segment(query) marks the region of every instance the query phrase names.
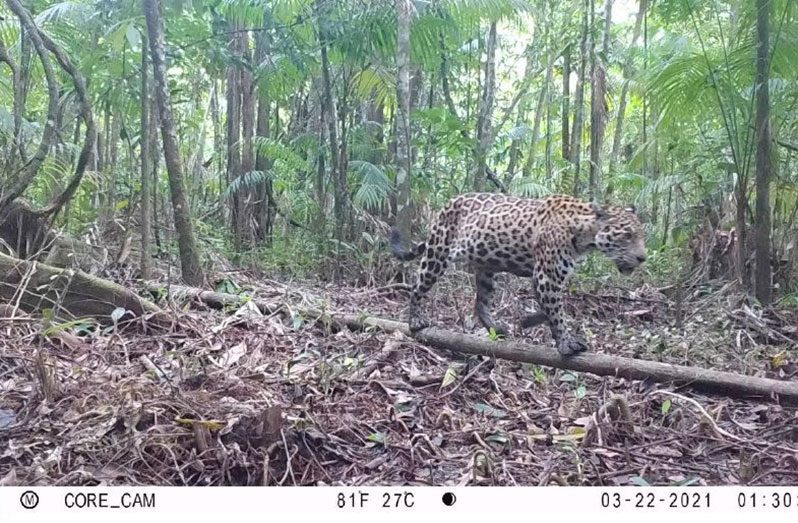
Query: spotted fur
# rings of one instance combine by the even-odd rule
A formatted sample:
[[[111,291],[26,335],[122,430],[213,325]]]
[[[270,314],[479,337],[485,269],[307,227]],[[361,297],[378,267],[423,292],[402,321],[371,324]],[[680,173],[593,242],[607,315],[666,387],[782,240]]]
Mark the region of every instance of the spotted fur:
[[[543,323],[548,323],[558,350],[564,357],[587,349],[583,335],[567,324],[563,310],[562,295],[579,259],[589,251],[597,249],[611,259],[622,273],[628,274],[646,259],[644,237],[641,224],[633,209],[603,207],[568,196],[556,195],[538,199],[531,199],[491,193],[468,193],[452,199],[433,222],[427,240],[408,250],[403,249],[401,236],[395,228],[391,236],[392,252],[398,259],[408,261],[420,256],[421,260],[409,307],[409,328],[414,332],[431,325],[420,306],[421,301],[452,262],[465,262],[476,275],[475,314],[486,329],[493,329],[500,334],[507,334],[509,328],[494,321],[490,309],[494,286],[494,274],[502,272],[532,278],[539,311],[522,319],[521,327],[526,328]]]

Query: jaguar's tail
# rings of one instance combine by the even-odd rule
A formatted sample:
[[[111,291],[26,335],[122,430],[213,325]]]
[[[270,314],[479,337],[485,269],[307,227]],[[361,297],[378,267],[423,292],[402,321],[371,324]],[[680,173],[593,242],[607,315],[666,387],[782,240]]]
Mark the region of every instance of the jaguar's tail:
[[[405,249],[403,246],[403,239],[400,230],[394,227],[391,231],[390,240],[390,245],[392,253],[396,258],[402,261],[409,261],[415,259],[423,253],[426,247],[426,243],[422,242],[418,244],[410,249]]]

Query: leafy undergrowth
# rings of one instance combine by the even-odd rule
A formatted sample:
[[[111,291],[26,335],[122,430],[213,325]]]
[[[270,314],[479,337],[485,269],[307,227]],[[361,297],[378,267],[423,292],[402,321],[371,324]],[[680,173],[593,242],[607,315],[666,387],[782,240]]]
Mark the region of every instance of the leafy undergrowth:
[[[54,485],[118,484],[137,485],[657,485],[789,484],[798,481],[798,409],[762,400],[745,400],[699,394],[690,389],[441,353],[398,334],[348,331],[297,313],[302,304],[403,320],[407,294],[393,286],[377,289],[261,284],[253,292],[258,299],[287,304],[278,315],[263,316],[249,304],[235,313],[174,307],[175,324],[165,332],[142,332],[140,326],[106,330],[76,325],[44,328],[39,320],[25,317],[0,321],[0,485],[29,484]],[[686,296],[681,306],[654,288],[641,287],[635,290],[612,289],[570,297],[567,308],[580,319],[594,351],[794,380],[798,374],[796,317],[752,310],[728,288],[697,291]],[[453,273],[435,289],[430,305],[436,323],[455,330],[472,330],[472,292],[464,276]],[[525,293],[510,279],[497,297],[496,314],[507,321],[518,317]],[[523,334],[532,343],[550,343],[548,331],[540,327]]]

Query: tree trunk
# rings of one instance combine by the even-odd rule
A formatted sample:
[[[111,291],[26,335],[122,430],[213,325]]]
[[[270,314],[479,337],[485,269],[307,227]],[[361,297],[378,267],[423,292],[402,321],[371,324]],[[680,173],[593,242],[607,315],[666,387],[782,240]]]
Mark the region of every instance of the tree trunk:
[[[539,139],[542,116],[545,110],[545,102],[547,97],[553,71],[553,66],[552,61],[547,59],[546,72],[537,103],[535,111],[535,116],[532,129],[529,147],[523,170],[523,177],[526,178],[530,176],[537,159],[536,150],[537,143]]]
[[[158,135],[160,127],[160,121],[157,107],[157,103],[152,96],[150,102],[150,127],[149,140],[151,172],[150,179],[152,183],[150,194],[152,212],[151,217],[152,231],[156,249],[156,254],[159,255],[163,253],[163,246],[161,240],[161,236],[158,219],[159,215],[158,200],[158,176],[161,159],[161,148],[158,139]],[[153,85],[149,90],[153,93]]]
[[[546,105],[546,131],[545,150],[544,154],[546,166],[546,179],[551,180],[553,179],[553,167],[552,154],[553,138],[552,134],[553,120],[553,113],[552,108],[554,104],[554,89],[550,87],[548,90],[548,95]]]
[[[350,113],[347,94],[349,88],[343,88],[337,106],[340,129],[338,146],[338,159],[339,163],[336,169],[336,185],[339,189],[339,196],[338,200],[340,201],[342,222],[344,226],[341,232],[340,240],[346,240],[350,238],[353,225],[350,219],[351,215],[351,207],[349,198],[348,181],[347,182],[349,161],[348,154],[348,133],[349,127],[348,122]],[[350,79],[346,75],[346,69],[345,67],[342,82],[344,86],[350,85]]]
[[[490,24],[487,43],[484,84],[479,106],[477,124],[477,133],[476,170],[474,174],[473,185],[475,191],[483,191],[486,178],[486,170],[487,154],[491,140],[491,123],[495,94],[495,66],[497,42],[497,25],[495,21]]]
[[[591,140],[589,186],[590,198],[596,201],[602,201],[601,181],[602,167],[601,153],[603,145],[607,111],[606,102],[606,70],[602,59],[598,57],[595,51],[596,44],[595,39],[591,38]],[[609,38],[611,22],[611,13],[613,0],[606,0],[605,9],[605,25],[602,52],[606,60],[609,52]],[[594,2],[591,0],[591,17],[594,17]]]
[[[19,84],[20,89],[18,102],[21,109],[21,117],[18,124],[22,125],[22,119],[27,118],[27,112],[26,108],[29,91],[31,83],[31,63],[33,50],[31,40],[23,23],[20,28],[20,61]],[[20,150],[20,153],[23,157],[23,162],[27,162],[29,158],[27,150]]]
[[[334,189],[335,238],[342,240],[344,235],[344,230],[346,211],[346,204],[347,188],[341,184],[341,178],[337,172],[339,165],[339,144],[335,105],[333,97],[333,89],[331,77],[331,68],[328,56],[328,39],[326,30],[323,25],[327,22],[324,19],[324,0],[316,0],[316,7],[318,19],[318,26],[322,71],[323,92],[322,111],[327,125],[330,156],[330,166]]]
[[[570,86],[571,64],[571,44],[568,44],[563,53],[563,67],[562,90],[561,129],[561,155],[564,160],[570,159],[570,143],[569,128],[570,106]]]
[[[23,102],[23,92],[20,73],[19,66],[2,41],[0,39],[0,62],[6,63],[12,73],[11,85],[13,92],[13,110],[14,127],[11,152],[8,156],[7,160],[2,167],[5,172],[11,172],[16,170],[18,166],[25,163],[27,156],[24,143],[22,139],[22,123],[25,110]],[[19,36],[24,37],[24,33]]]
[[[398,72],[397,83],[397,143],[396,147],[397,165],[396,184],[397,188],[396,211],[396,225],[404,238],[409,238],[412,221],[411,188],[410,120],[410,36],[412,13],[413,8],[410,0],[397,0],[398,18],[398,38],[396,59]]]
[[[112,117],[112,110],[110,101],[107,101],[104,106],[105,111],[105,115],[103,128],[104,138],[103,136],[102,158],[103,169],[107,172],[110,164],[110,145],[111,139]]]
[[[141,279],[148,280],[151,276],[151,192],[150,141],[149,137],[150,133],[149,111],[150,107],[150,91],[148,77],[147,42],[146,36],[142,36],[141,67],[141,82],[140,101],[141,105],[140,134],[141,199],[141,256],[140,263]]]
[[[170,103],[166,73],[164,31],[160,0],[143,0],[153,66],[153,75],[156,88],[156,98],[158,103],[165,161],[168,173],[174,217],[175,228],[177,233],[183,280],[197,287],[205,282],[200,262],[199,251],[195,240],[190,208],[187,200],[180,155]]]
[[[321,237],[325,237],[326,223],[326,216],[328,208],[327,198],[326,171],[326,158],[323,151],[320,147],[317,156],[316,170],[314,184],[314,188],[317,204],[318,202],[318,211],[314,219],[314,229]],[[319,114],[320,126],[323,126],[324,122],[323,115]]]
[[[771,153],[772,141],[770,119],[769,90],[769,22],[770,0],[756,0],[757,14],[756,81],[756,127],[757,139],[756,162],[756,203],[755,246],[756,250],[755,279],[755,295],[762,305],[769,305],[771,298],[771,257],[770,253],[771,225],[769,190],[771,175]]]
[[[219,93],[219,81],[213,77],[210,99],[210,110],[213,133],[214,155],[214,161],[217,171],[220,175],[220,182],[223,181],[220,174],[224,172],[223,154],[222,156],[223,146],[223,141],[220,122]],[[220,183],[220,190],[225,184]]]
[[[226,74],[227,78],[226,92],[227,108],[227,123],[226,127],[227,141],[227,184],[234,184],[241,175],[241,78],[236,63],[232,63],[228,66]],[[242,192],[240,187],[230,194],[230,223],[235,252],[240,252],[243,244],[243,225]],[[241,56],[238,35],[232,34],[228,48],[231,55],[237,58],[236,62],[241,60]],[[234,23],[231,27],[232,31],[237,31],[237,27]]]
[[[746,210],[748,197],[747,182],[747,176],[743,173],[737,173],[737,183],[735,189],[736,208],[735,221],[735,228],[737,236],[735,259],[736,267],[736,273],[739,283],[744,288],[749,288],[749,272],[747,266],[747,258],[748,254],[747,243],[747,235]]]
[[[424,70],[417,65],[411,68],[410,75],[410,114],[423,107],[423,90],[425,85]],[[410,153],[410,163],[411,167],[417,163],[419,154],[418,147],[412,144],[412,137],[418,133],[418,124],[410,120],[409,121],[409,136],[411,137],[409,149]],[[429,79],[432,80],[432,74]]]
[[[106,142],[108,153],[108,161],[106,167],[107,185],[107,197],[104,221],[106,226],[114,221],[116,208],[116,192],[118,180],[118,161],[120,118],[120,113],[113,114],[113,110],[109,106],[110,120],[110,128],[108,133]]]
[[[505,177],[505,184],[511,183],[518,165],[520,154],[520,146],[523,141],[519,138],[514,138],[511,143],[510,148],[508,165]],[[524,75],[522,82],[525,85],[532,80],[533,71],[535,63],[534,60],[534,54],[530,45],[526,50],[526,57]],[[515,125],[516,128],[521,127],[525,120],[528,107],[528,101],[522,100],[519,104]]]
[[[648,0],[639,0],[639,9],[637,14],[633,31],[632,39],[623,69],[624,75],[624,79],[619,99],[613,141],[610,158],[610,165],[609,170],[611,174],[615,172],[621,147],[623,132],[623,127],[628,93],[632,76],[633,56],[632,52],[640,35],[642,24],[648,5]]]
[[[574,167],[573,194],[578,196],[581,191],[580,182],[580,178],[582,147],[582,138],[584,122],[584,102],[585,80],[588,57],[588,47],[589,29],[588,25],[589,9],[589,0],[585,0],[584,5],[584,11],[580,41],[580,57],[578,79],[576,88],[575,113],[571,138],[572,142],[570,148],[571,156],[570,160]]]
[[[0,187],[0,214],[9,203],[23,194],[37,176],[39,168],[46,158],[56,138],[56,125],[58,106],[60,96],[59,85],[51,59],[42,39],[42,35],[39,31],[30,12],[17,0],[5,0],[8,6],[18,18],[21,26],[31,41],[36,52],[40,59],[46,80],[48,96],[47,115],[39,146],[33,156],[16,172],[7,179],[14,183],[7,183],[8,187]],[[22,64],[22,74],[29,80],[28,64]],[[23,92],[27,94],[26,79],[22,82]],[[24,108],[24,98],[21,103]],[[23,46],[27,39],[23,39]]]
[[[255,209],[257,228],[256,236],[259,241],[270,245],[272,237],[272,222],[273,218],[272,205],[272,183],[270,177],[270,160],[258,150],[256,157],[256,169],[264,174],[264,179],[257,187],[258,202]],[[270,109],[271,103],[266,90],[258,87],[258,102],[256,129],[256,136],[267,139],[270,137]],[[256,36],[256,66],[260,67],[269,59],[270,49],[269,34],[260,31]]]
[[[255,162],[252,146],[255,122],[255,106],[253,96],[253,80],[249,68],[243,67],[240,71],[242,140],[241,149],[241,177],[255,170]],[[243,215],[241,220],[243,241],[246,245],[250,244],[254,236],[251,226],[255,212],[254,203],[257,197],[256,193],[257,187],[247,186],[240,191],[242,201],[241,210]],[[242,58],[245,63],[252,63],[249,45],[250,38],[248,32],[243,32],[238,35],[242,52]]]

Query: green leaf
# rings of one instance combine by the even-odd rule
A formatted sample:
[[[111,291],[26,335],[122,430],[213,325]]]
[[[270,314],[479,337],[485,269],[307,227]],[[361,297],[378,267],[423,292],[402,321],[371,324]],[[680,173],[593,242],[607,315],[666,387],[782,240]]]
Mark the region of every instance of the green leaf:
[[[697,477],[690,477],[675,483],[675,486],[689,486],[698,483],[701,479]]]
[[[446,387],[450,385],[456,381],[458,377],[458,373],[456,368],[451,364],[446,371],[441,385],[441,389]]]
[[[240,286],[233,281],[229,279],[224,279],[217,283],[215,287],[216,292],[231,294],[238,294],[241,290]]]
[[[385,444],[386,439],[386,435],[380,432],[376,432],[371,434],[367,437],[368,441],[377,443],[383,445]]]
[[[48,337],[60,332],[68,331],[73,328],[80,333],[87,333],[90,327],[94,325],[93,320],[83,319],[74,320],[58,324],[53,324],[43,331],[43,335]]]
[[[491,406],[484,403],[478,403],[473,406],[475,411],[497,418],[501,418],[506,416],[506,412],[500,409]]]
[[[398,401],[394,404],[394,408],[395,408],[397,412],[407,412],[413,409],[413,400],[406,400],[404,401]]]
[[[575,391],[575,395],[577,399],[581,399],[585,397],[586,395],[586,386],[584,385],[579,385]]]
[[[507,434],[502,432],[490,434],[485,438],[485,442],[490,442],[497,443],[501,445],[507,445],[511,442]]]
[[[559,380],[561,382],[573,382],[577,380],[577,376],[575,374],[566,371],[560,375]]]
[[[129,45],[131,49],[135,50],[139,50],[141,46],[141,35],[139,29],[132,23],[127,25],[126,36]]]
[[[669,410],[671,409],[672,403],[671,399],[667,399],[662,403],[661,410],[662,414],[664,415],[668,414]]]
[[[127,312],[125,308],[121,307],[116,307],[112,312],[110,316],[114,324],[118,323],[119,321],[125,314]]]
[[[651,486],[649,482],[642,477],[638,476],[635,476],[629,479],[634,484],[638,486]]]
[[[536,382],[541,383],[545,383],[549,380],[545,369],[539,366],[535,366],[533,369],[533,376]]]

